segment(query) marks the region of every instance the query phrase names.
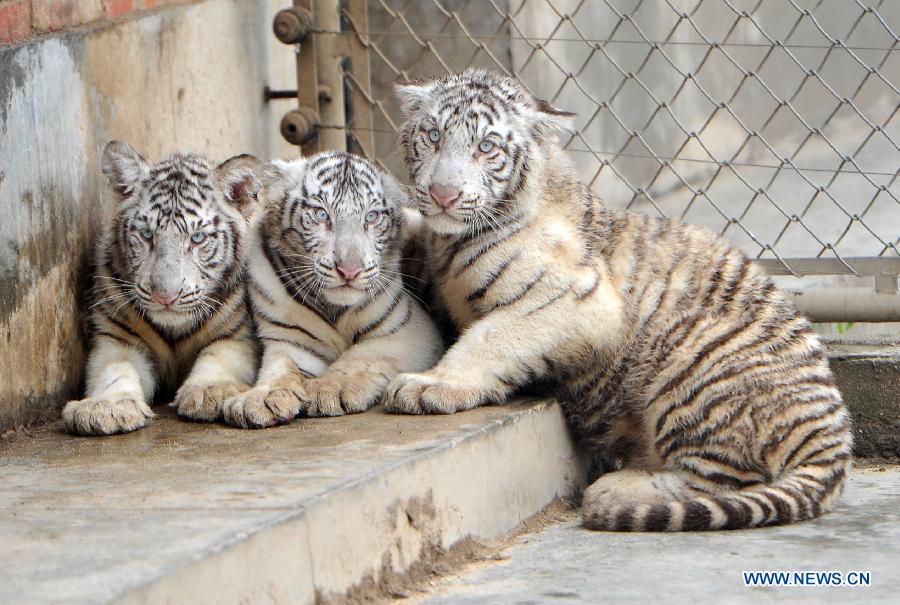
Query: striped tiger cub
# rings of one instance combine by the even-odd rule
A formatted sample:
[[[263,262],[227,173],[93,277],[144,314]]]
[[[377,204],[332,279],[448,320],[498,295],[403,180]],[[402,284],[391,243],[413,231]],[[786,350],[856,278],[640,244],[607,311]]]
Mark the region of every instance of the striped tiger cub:
[[[105,435],[139,430],[153,414],[149,405],[155,398],[168,397],[177,388],[173,404],[180,415],[194,420],[213,421],[220,417],[224,400],[253,383],[256,355],[243,277],[242,245],[250,215],[255,208],[258,183],[252,173],[260,164],[253,156],[238,155],[215,167],[199,155],[176,153],[151,166],[125,142],[112,141],[103,150],[102,167],[117,205],[114,220],[105,225],[97,246],[90,318],[92,345],[86,368],[86,398],[66,404],[62,414],[69,431],[85,435]]]
[[[244,428],[262,428],[289,421],[304,411],[307,416],[332,416],[362,412],[379,402],[388,382],[399,373],[421,371],[431,367],[443,352],[443,345],[428,315],[405,290],[401,268],[406,206],[411,202],[395,180],[362,158],[345,153],[329,152],[288,162],[274,161],[264,170],[262,195],[266,205],[254,221],[248,243],[249,289],[257,335],[264,350],[256,387],[225,402],[225,421]]]
[[[607,461],[607,471],[585,491],[582,514],[586,526],[597,530],[668,531],[743,528],[788,523],[816,517],[831,506],[844,484],[851,458],[851,424],[827,363],[826,353],[807,323],[761,270],[725,240],[702,228],[605,207],[576,177],[553,133],[571,126],[573,116],[535,99],[516,81],[486,71],[471,71],[396,87],[408,117],[400,137],[425,224],[430,267],[440,297],[463,334],[432,371],[400,375],[386,390],[386,408],[402,413],[451,413],[504,399],[521,386],[550,381],[577,436],[594,458]]]

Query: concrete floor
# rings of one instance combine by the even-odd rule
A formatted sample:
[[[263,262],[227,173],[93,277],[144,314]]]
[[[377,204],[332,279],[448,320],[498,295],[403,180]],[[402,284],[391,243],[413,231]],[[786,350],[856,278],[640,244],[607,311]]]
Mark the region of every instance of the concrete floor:
[[[0,441],[0,605],[124,603],[280,605],[318,602],[315,595],[341,594],[369,574],[405,571],[426,549],[446,547],[468,535],[488,540],[509,531],[557,497],[573,493],[581,481],[580,468],[558,406],[547,401],[484,408],[451,416],[395,416],[376,409],[364,414],[330,419],[302,419],[277,428],[255,431],[182,421],[167,407],[149,427],[131,434],[97,438],[76,437],[63,433],[59,424]]]
[[[816,521],[791,526],[744,531],[685,534],[657,534],[595,533],[582,529],[577,519],[548,527],[539,533],[520,536],[499,563],[484,563],[436,585],[430,595],[403,601],[404,605],[451,605],[569,603],[573,604],[618,603],[793,603],[900,603],[900,467],[857,469],[837,509]],[[870,571],[870,587],[744,587],[742,571]]]

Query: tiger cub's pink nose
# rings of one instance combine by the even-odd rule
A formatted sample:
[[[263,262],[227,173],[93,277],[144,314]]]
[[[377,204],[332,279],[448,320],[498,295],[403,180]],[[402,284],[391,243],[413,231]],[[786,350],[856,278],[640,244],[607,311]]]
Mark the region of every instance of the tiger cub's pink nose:
[[[440,185],[433,185],[429,187],[430,196],[441,208],[448,208],[454,204],[461,196],[461,190],[452,187]]]
[[[177,294],[173,294],[152,290],[151,293],[153,299],[157,302],[165,306],[169,306],[177,300],[178,296]]]
[[[342,277],[349,282],[357,276],[362,272],[362,265],[355,265],[349,266],[338,264],[336,267],[337,270]]]

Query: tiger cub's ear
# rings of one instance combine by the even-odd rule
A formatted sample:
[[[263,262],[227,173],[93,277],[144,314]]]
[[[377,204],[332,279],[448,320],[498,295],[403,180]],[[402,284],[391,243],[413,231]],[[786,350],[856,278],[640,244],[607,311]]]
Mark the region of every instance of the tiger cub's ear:
[[[125,142],[117,140],[113,140],[106,145],[102,153],[101,168],[116,196],[118,201],[122,201],[130,196],[138,182],[149,175],[149,166],[144,158]]]
[[[400,210],[401,224],[401,241],[405,242],[416,237],[422,232],[424,221],[423,217],[417,209],[416,199],[407,193],[404,187],[390,174],[379,170],[386,199],[393,203]]]
[[[257,206],[257,195],[261,186],[258,176],[262,169],[262,164],[256,157],[246,154],[242,154],[233,157],[220,164],[215,170],[216,180],[220,187],[227,202],[235,206],[245,218],[249,218]]]
[[[400,208],[411,208],[415,207],[416,203],[415,199],[407,193],[406,189],[390,174],[379,170],[383,188],[386,199],[390,201]]]
[[[574,132],[576,114],[557,108],[546,101],[542,99],[535,99],[535,107],[532,113],[532,122],[534,131],[540,136],[548,136],[561,131],[567,131]]]
[[[436,84],[436,79],[429,80],[418,80],[407,82],[400,82],[394,83],[394,91],[400,101],[402,111],[407,115],[411,115],[421,110],[425,105],[431,101]]]
[[[291,160],[273,160],[266,164],[262,170],[260,178],[264,195],[264,201],[271,202],[280,201],[289,187],[301,181],[305,171],[306,159],[301,157]]]

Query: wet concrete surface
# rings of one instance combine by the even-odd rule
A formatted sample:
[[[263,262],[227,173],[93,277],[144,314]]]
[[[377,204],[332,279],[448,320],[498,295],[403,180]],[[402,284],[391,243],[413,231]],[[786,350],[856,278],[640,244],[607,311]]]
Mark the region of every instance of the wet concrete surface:
[[[573,512],[571,520],[519,537],[500,562],[484,563],[433,587],[430,595],[402,601],[403,605],[543,604],[652,603],[897,603],[900,583],[900,466],[856,469],[836,510],[817,520],[795,525],[754,530],[684,534],[594,533],[583,528]],[[869,586],[819,586],[745,587],[743,571],[830,571],[871,573]]]
[[[469,533],[486,537],[503,532],[577,485],[579,478],[561,414],[555,404],[533,403],[484,408],[452,416],[393,416],[378,410],[349,417],[299,420],[281,427],[256,431],[182,421],[166,407],[149,427],[132,434],[98,438],[67,436],[59,423],[0,441],[0,603],[216,602],[275,603],[311,603],[315,592],[345,591],[365,572],[386,564],[398,570],[411,563],[426,546],[444,547]],[[397,507],[417,498],[435,508],[427,527],[397,514]],[[523,469],[506,468],[518,459],[525,460]],[[501,471],[504,479],[490,483]]]

